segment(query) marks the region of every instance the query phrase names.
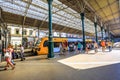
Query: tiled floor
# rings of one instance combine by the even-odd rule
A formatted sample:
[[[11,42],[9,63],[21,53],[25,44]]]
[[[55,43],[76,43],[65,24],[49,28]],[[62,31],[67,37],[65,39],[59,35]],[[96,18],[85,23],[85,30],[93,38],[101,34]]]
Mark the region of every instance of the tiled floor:
[[[58,55],[54,58],[50,59],[45,59],[40,57],[42,56],[27,57],[26,59],[27,60],[22,62],[18,60],[16,60],[16,62],[17,64],[15,69],[13,70],[9,69],[5,71],[3,69],[3,65],[4,67],[5,63],[6,62],[0,63],[0,80],[120,80],[120,49],[115,49],[111,52],[109,52],[107,51],[103,53],[99,50],[99,52],[95,54],[94,51],[90,51],[89,54],[72,54],[74,53],[63,55]]]

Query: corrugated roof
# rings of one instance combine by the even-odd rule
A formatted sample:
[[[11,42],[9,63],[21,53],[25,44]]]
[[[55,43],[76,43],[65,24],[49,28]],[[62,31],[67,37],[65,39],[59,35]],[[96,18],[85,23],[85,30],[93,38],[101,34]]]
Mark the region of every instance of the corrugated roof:
[[[120,4],[119,0],[53,0],[53,10],[52,8],[53,16],[53,22],[54,26],[52,26],[57,28],[55,28],[56,30],[59,26],[59,29],[62,29],[61,31],[68,31],[65,29],[69,28],[68,33],[69,31],[69,30],[74,33],[76,29],[78,33],[81,29],[82,31],[81,23],[80,14],[83,10],[83,7],[86,7],[84,8],[85,16],[85,31],[93,34],[94,32],[94,23],[93,25],[94,20],[94,16],[97,15],[99,27],[100,25],[100,23],[103,22],[103,25],[110,28],[111,33],[112,33],[117,36],[120,35],[119,33],[120,29],[119,27],[120,21]],[[2,7],[5,12],[5,14],[10,15],[9,13],[16,14],[24,17],[19,17],[19,20],[21,20],[21,24],[33,26],[45,28],[48,28],[48,25],[46,25],[48,21],[48,7],[47,0],[0,0],[0,7]],[[6,18],[5,16],[6,22],[8,18],[12,19],[11,17]],[[98,31],[100,31],[100,28],[98,28]],[[63,29],[62,28],[64,27],[68,27]],[[70,29],[74,29],[75,30],[70,30]],[[33,25],[30,24],[33,23]],[[10,22],[9,20],[8,22]]]

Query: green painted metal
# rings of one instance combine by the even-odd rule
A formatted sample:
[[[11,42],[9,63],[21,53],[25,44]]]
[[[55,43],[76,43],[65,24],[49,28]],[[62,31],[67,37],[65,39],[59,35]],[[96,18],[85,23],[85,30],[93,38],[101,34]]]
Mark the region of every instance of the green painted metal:
[[[85,37],[84,24],[84,13],[79,14],[81,15],[82,27],[83,40],[83,48],[85,51],[86,46]]]
[[[53,40],[52,29],[52,10],[51,12],[52,6],[52,1],[54,0],[48,0],[48,4],[49,12],[49,38],[48,36],[49,40],[48,53],[49,51],[48,56],[48,58],[53,58],[54,57],[53,48],[53,43],[52,38]]]
[[[107,31],[108,30],[104,29],[105,33],[105,38],[107,35]]]
[[[96,41],[98,43],[97,31],[97,22],[94,22],[95,29]]]
[[[24,45],[23,36],[23,25],[22,28],[22,45]]]
[[[38,25],[38,40],[40,35],[39,27]]]
[[[103,41],[103,27],[101,27],[101,38]]]
[[[107,27],[108,38],[110,41],[110,32],[109,27]]]

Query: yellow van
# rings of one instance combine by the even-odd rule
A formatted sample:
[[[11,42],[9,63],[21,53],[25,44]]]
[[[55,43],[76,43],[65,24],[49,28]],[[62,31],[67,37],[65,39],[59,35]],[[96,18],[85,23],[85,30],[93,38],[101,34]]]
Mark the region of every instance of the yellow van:
[[[40,44],[36,47],[33,49],[33,52],[36,54],[40,55],[41,54],[46,55],[44,54],[48,54],[48,37],[44,37],[43,39],[42,37]],[[59,52],[60,49],[59,48],[60,43],[65,42],[63,41],[67,41],[67,38],[53,38],[54,48],[53,52],[54,51],[55,52]]]

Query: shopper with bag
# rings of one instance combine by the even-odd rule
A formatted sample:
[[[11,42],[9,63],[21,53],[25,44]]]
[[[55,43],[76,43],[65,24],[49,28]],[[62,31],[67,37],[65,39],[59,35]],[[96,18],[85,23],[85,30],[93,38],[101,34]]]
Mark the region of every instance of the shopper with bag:
[[[10,49],[4,49],[5,56],[4,54],[5,61],[7,62],[7,63],[5,67],[5,69],[6,71],[8,66],[9,68],[9,64],[12,68],[12,70],[16,67],[12,64],[11,60],[11,56]]]

